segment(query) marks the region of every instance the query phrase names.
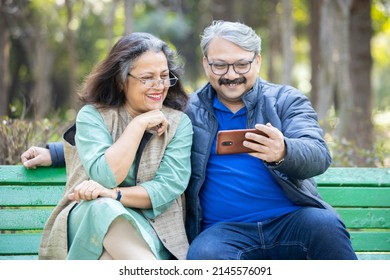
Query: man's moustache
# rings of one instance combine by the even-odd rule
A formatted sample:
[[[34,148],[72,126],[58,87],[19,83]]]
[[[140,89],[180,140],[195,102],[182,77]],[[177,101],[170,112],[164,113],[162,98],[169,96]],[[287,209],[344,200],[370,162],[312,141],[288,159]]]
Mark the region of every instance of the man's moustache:
[[[222,78],[220,78],[218,82],[220,84],[218,85],[229,84],[237,84],[246,83],[246,79],[243,77],[241,77],[233,80]]]

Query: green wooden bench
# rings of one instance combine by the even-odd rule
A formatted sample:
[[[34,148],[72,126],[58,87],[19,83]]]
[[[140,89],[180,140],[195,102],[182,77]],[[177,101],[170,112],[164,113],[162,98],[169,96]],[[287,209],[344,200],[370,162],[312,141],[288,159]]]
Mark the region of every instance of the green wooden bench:
[[[327,172],[316,178],[319,190],[323,198],[334,207],[343,219],[349,232],[350,232],[353,248],[357,252],[359,259],[381,259],[390,260],[390,168],[330,168]]]
[[[330,168],[326,173],[316,178],[320,193],[342,216],[351,235],[353,246],[360,259],[390,259],[390,168]],[[65,168],[57,168],[43,167],[32,170],[28,170],[21,166],[0,166],[0,260],[5,259],[15,260],[20,259],[36,259],[41,236],[42,229],[53,208],[62,196],[66,179]]]
[[[20,259],[37,259],[38,250],[40,242],[42,229],[52,210],[63,194],[66,180],[66,172],[65,168],[57,168],[43,167],[29,170],[19,165],[14,166],[0,166],[0,260],[5,259],[9,259],[13,260]]]

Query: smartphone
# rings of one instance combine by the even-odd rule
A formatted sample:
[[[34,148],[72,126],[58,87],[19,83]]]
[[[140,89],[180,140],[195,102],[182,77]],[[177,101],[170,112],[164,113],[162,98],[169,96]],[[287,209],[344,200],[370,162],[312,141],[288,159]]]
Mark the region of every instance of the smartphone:
[[[217,154],[226,154],[249,153],[255,151],[242,145],[244,141],[252,141],[244,137],[247,132],[259,134],[268,137],[268,135],[256,129],[238,129],[236,130],[222,130],[218,132],[217,137],[216,150]]]

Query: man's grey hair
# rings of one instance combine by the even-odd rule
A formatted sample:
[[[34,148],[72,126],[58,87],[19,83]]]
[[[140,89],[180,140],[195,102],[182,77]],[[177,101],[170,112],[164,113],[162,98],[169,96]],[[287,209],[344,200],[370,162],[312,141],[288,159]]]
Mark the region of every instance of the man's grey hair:
[[[222,38],[235,44],[244,50],[251,52],[254,52],[257,56],[261,51],[261,39],[252,28],[242,23],[225,21],[221,20],[211,22],[213,23],[206,28],[201,36],[201,41],[200,45],[203,53],[203,55],[207,57],[207,53],[210,43],[213,39],[217,37]]]

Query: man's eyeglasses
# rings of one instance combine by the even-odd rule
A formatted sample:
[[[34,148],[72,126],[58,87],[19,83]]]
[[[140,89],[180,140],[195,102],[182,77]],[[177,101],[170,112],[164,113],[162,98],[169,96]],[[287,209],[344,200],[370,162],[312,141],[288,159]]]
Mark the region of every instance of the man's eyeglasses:
[[[251,65],[255,59],[256,55],[256,53],[255,52],[253,59],[248,61],[249,60],[241,60],[231,64],[219,62],[211,63],[209,62],[207,57],[206,57],[208,65],[210,66],[211,70],[214,74],[219,75],[221,76],[225,74],[229,71],[229,67],[232,66],[234,71],[238,74],[245,74],[249,72],[251,68]]]
[[[136,79],[141,82],[144,86],[146,88],[156,88],[160,86],[161,84],[165,87],[171,87],[175,85],[178,80],[178,79],[175,75],[171,73],[171,74],[173,77],[174,78],[160,79],[142,79],[135,76],[129,73],[128,74],[128,75],[135,79]]]

